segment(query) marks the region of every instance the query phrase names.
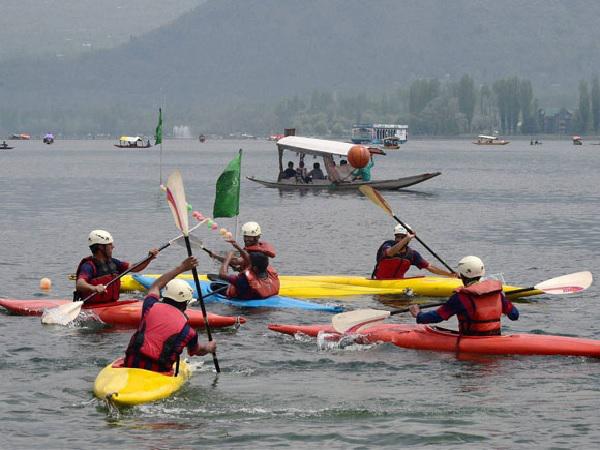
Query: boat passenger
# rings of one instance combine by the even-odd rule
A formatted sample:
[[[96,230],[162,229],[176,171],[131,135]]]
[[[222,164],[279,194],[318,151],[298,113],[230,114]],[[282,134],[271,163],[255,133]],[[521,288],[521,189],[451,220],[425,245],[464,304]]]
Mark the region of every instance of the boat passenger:
[[[165,273],[153,282],[143,303],[141,322],[137,330],[131,337],[126,353],[124,367],[139,368],[160,372],[168,372],[178,360],[183,350],[187,348],[189,356],[200,355],[216,352],[216,341],[210,341],[205,344],[199,343],[197,332],[191,327],[185,314],[185,310],[188,304],[193,298],[193,290],[185,280],[175,279],[178,274],[188,271],[197,266],[197,261],[195,257],[188,257],[173,269]],[[163,295],[160,302],[160,291],[164,288]]]
[[[349,179],[352,175],[352,173],[354,169],[348,164],[347,160],[343,159],[341,159],[337,171],[342,181],[349,181]]]
[[[247,252],[243,249],[239,247],[235,241],[228,241],[242,254],[243,262],[240,273],[236,275],[228,275],[228,269],[231,261],[234,256],[234,252],[229,252],[221,266],[219,273],[220,278],[228,282],[229,286],[226,292],[226,296],[230,298],[245,299],[261,299],[270,297],[279,293],[280,282],[276,270],[269,265],[269,259],[265,253],[256,251]]]
[[[326,178],[323,172],[320,167],[320,163],[318,162],[314,162],[313,165],[313,169],[309,172],[308,173],[308,177],[312,180],[322,180],[326,179]]]
[[[444,276],[456,278],[456,274],[437,267],[425,260],[419,253],[408,246],[409,242],[416,236],[399,223],[394,229],[394,240],[387,240],[380,246],[377,252],[377,262],[372,274],[372,279],[402,279],[411,266],[415,266],[420,269],[424,269],[434,274]]]
[[[353,178],[352,179],[353,181],[357,180],[366,181],[370,181],[371,179],[371,170],[374,165],[373,157],[371,153],[371,156],[369,162],[365,167],[354,170],[352,173]]]
[[[296,180],[300,182],[307,183],[308,183],[308,173],[303,160],[301,160],[297,169],[296,170]]]
[[[435,310],[427,312],[420,312],[418,305],[410,305],[410,314],[416,318],[416,322],[421,324],[438,323],[448,319],[456,313],[459,325],[459,334],[467,336],[501,335],[501,317],[503,313],[512,321],[518,320],[520,311],[507,299],[502,291],[502,283],[497,280],[480,280],[485,273],[484,264],[480,258],[473,256],[466,256],[458,262],[458,271],[464,287],[457,289],[447,302]]]
[[[295,178],[296,176],[296,171],[294,168],[294,164],[291,160],[288,163],[288,168],[282,172],[281,177],[282,179],[286,179]]]
[[[81,260],[76,271],[76,286],[74,294],[74,301],[80,300],[94,293],[98,293],[86,303],[94,304],[118,301],[119,297],[120,281],[116,281],[107,287],[105,285],[129,268],[129,262],[119,260],[112,257],[114,247],[112,234],[103,230],[93,230],[88,237],[88,245],[93,255]],[[133,272],[143,271],[158,254],[158,249],[154,248],[149,251],[150,259],[134,268]]]

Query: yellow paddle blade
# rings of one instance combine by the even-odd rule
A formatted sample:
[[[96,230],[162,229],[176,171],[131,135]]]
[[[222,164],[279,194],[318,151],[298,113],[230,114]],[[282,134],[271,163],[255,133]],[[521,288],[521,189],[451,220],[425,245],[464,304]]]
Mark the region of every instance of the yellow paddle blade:
[[[342,333],[351,332],[367,324],[384,320],[391,316],[390,311],[370,309],[364,309],[360,310],[355,310],[337,314],[332,317],[332,326],[337,332]]]
[[[84,301],[76,301],[78,302],[67,303],[54,308],[46,309],[42,315],[40,323],[45,324],[66,325],[74,320],[79,315]]]
[[[370,200],[385,211],[391,216],[394,216],[393,211],[387,202],[379,192],[370,186],[366,185],[361,185],[358,189]]]
[[[187,205],[183,183],[182,177],[180,172],[176,169],[168,178],[166,189],[167,200],[175,221],[177,227],[186,237],[189,233],[188,214]]]

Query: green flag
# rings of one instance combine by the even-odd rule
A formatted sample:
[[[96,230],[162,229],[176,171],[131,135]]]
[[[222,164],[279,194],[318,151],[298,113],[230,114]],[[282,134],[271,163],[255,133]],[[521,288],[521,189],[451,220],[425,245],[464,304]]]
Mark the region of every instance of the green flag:
[[[156,127],[155,134],[155,145],[162,144],[162,111],[160,107],[159,110],[159,114],[158,123]]]
[[[241,158],[242,152],[240,148],[239,154],[234,158],[230,162],[218,179],[216,185],[216,192],[213,210],[213,218],[224,217],[233,217],[239,214],[240,179],[241,163]]]

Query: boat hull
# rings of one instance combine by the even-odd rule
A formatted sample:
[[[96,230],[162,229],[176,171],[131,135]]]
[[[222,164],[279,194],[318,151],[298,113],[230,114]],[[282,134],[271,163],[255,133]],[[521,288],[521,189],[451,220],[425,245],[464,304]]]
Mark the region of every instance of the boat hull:
[[[331,298],[362,295],[413,295],[427,297],[449,297],[457,288],[462,287],[461,280],[454,278],[429,276],[421,277],[414,277],[391,280],[373,280],[365,277],[336,275],[308,275],[292,276],[280,275],[280,295],[295,298]],[[121,289],[127,291],[145,291],[144,286],[135,280],[132,276],[127,275],[122,278]],[[523,297],[542,294],[544,292],[537,290],[532,290],[518,294],[518,297]],[[505,284],[503,288],[508,297],[512,297],[510,292],[522,288]],[[177,278],[192,280],[192,274],[181,274]],[[155,279],[161,275],[155,274],[147,274],[143,276]],[[207,280],[206,275],[200,275],[201,280]]]
[[[108,304],[94,305],[86,308],[85,304],[82,310],[93,313],[92,317],[102,322],[112,325],[124,328],[134,328],[138,326],[140,322],[143,301],[139,300],[124,300]],[[25,316],[41,316],[44,310],[72,302],[68,300],[26,300],[0,299],[0,305],[12,313]],[[210,312],[206,314],[211,328],[219,328],[235,326],[245,322],[245,319],[238,317],[218,315]],[[205,328],[205,323],[201,311],[193,308],[186,308],[186,314],[188,317],[190,325],[196,328]]]
[[[409,324],[372,324],[356,333],[359,343],[389,342],[401,348],[447,352],[497,355],[554,355],[600,357],[600,340],[549,335],[529,334],[516,334],[497,336],[463,336],[459,338],[458,333],[425,325]],[[329,339],[340,339],[343,335],[336,332],[330,324],[309,325],[269,324],[269,329],[281,333],[292,335],[299,333],[315,337],[321,332],[330,334]]]
[[[119,358],[101,370],[95,380],[94,385],[94,395],[100,399],[107,400],[119,406],[131,406],[155,401],[168,397],[180,389],[185,382],[191,377],[191,371],[184,360],[180,361],[178,374],[174,377],[174,372],[162,373],[141,369],[123,367],[123,358]]]
[[[332,183],[328,180],[315,180],[311,183],[300,183],[288,180],[280,181],[269,181],[263,180],[253,177],[247,177],[248,180],[255,182],[269,188],[276,188],[284,190],[333,190],[337,191],[354,190],[361,186],[369,186],[381,190],[396,190],[408,187],[425,181],[435,177],[441,175],[441,171],[440,172],[426,173],[413,176],[387,180],[371,181],[359,181],[336,183]]]

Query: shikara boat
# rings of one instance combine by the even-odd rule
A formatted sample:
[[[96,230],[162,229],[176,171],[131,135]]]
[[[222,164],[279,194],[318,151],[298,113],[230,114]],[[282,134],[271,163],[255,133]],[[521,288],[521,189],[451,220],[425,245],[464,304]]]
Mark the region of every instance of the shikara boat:
[[[422,182],[441,174],[442,172],[424,173],[407,177],[393,179],[364,181],[360,180],[347,181],[340,178],[334,163],[334,155],[346,159],[350,150],[355,144],[326,140],[291,136],[278,139],[277,144],[280,175],[276,181],[271,181],[259,179],[253,176],[247,177],[248,180],[258,183],[266,187],[287,190],[320,190],[324,189],[337,190],[353,190],[363,185],[368,185],[381,190],[395,190],[408,187]],[[292,178],[282,178],[283,170],[283,154],[285,150],[304,155],[311,155],[323,158],[325,170],[327,174],[326,179],[314,179],[306,181],[298,177]],[[368,149],[372,155],[386,155],[382,149],[375,147],[369,147]]]
[[[496,136],[492,136],[480,135],[476,138],[478,139],[472,143],[479,145],[505,145],[509,143],[511,141],[505,141],[507,140],[500,139]]]
[[[145,144],[141,137],[137,136],[132,137],[128,136],[121,136],[119,139],[119,143],[114,145],[115,147],[122,148],[134,148],[132,149],[141,148],[150,148],[151,146],[149,139]]]

